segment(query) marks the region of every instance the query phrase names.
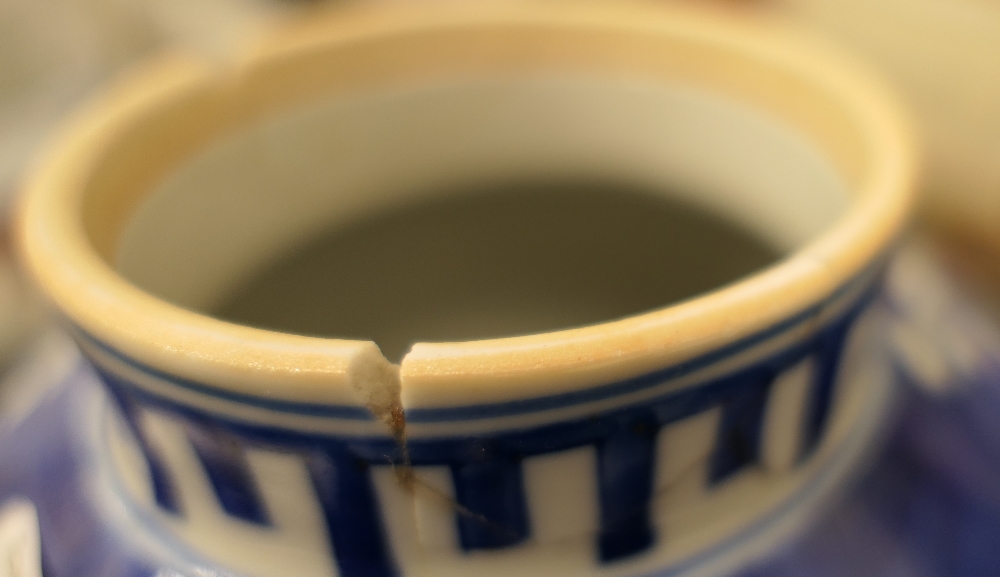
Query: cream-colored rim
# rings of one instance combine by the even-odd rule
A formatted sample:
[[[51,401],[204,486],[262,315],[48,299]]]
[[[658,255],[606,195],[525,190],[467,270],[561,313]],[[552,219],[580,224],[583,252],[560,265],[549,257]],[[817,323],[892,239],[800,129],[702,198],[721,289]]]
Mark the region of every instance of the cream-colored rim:
[[[894,101],[867,75],[788,30],[663,6],[561,3],[470,5],[440,9],[421,7],[359,8],[312,20],[274,39],[238,65],[222,71],[197,61],[174,58],[156,63],[114,89],[78,116],[28,184],[20,219],[23,257],[43,288],[75,325],[124,354],[164,372],[241,393],[306,402],[358,402],[354,392],[364,380],[392,373],[372,343],[296,336],[242,327],[190,312],[145,294],[117,274],[107,262],[123,226],[144,192],[200,144],[261,116],[339,90],[485,69],[518,70],[528,67],[572,67],[695,80],[781,115],[815,141],[829,156],[856,196],[850,209],[826,233],[779,264],[738,283],[665,309],[599,325],[529,336],[471,342],[416,344],[399,367],[404,405],[439,406],[507,400],[574,389],[655,370],[761,330],[824,299],[883,253],[904,225],[914,187],[915,165],[911,134]]]

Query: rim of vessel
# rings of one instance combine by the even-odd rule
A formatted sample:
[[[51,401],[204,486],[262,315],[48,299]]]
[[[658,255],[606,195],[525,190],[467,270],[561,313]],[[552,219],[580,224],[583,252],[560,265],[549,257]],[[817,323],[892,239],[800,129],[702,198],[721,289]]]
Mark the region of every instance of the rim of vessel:
[[[276,36],[240,63],[210,64],[194,58],[168,58],[154,63],[105,94],[77,116],[30,178],[20,213],[20,241],[25,263],[60,310],[82,331],[140,361],[184,377],[208,381],[214,386],[280,398],[323,398],[322,388],[349,370],[354,359],[371,353],[371,342],[300,336],[240,326],[184,309],[141,291],[113,269],[101,244],[113,247],[115,232],[87,230],[88,195],[110,149],[137,130],[149,133],[150,113],[182,105],[189,94],[243,90],[246,78],[269,74],[275,77],[318,54],[404,35],[455,27],[497,26],[501,27],[549,26],[554,29],[660,35],[665,39],[690,43],[694,51],[729,50],[749,66],[787,76],[815,95],[784,101],[760,81],[746,80],[739,90],[756,94],[765,105],[796,108],[789,123],[806,131],[833,160],[853,196],[847,210],[821,234],[779,262],[737,282],[654,311],[589,326],[530,335],[454,343],[416,343],[400,364],[404,383],[441,381],[446,389],[473,382],[484,387],[504,387],[516,376],[538,371],[575,380],[588,371],[602,378],[641,373],[764,329],[828,297],[886,252],[905,224],[914,187],[915,157],[909,124],[893,98],[871,75],[824,47],[783,28],[665,6],[557,5],[455,7],[446,10],[406,7],[340,10],[332,18],[317,18]],[[821,97],[827,109],[840,109],[844,121],[830,127],[808,112]],[[145,189],[193,150],[181,146],[150,179]],[[270,111],[265,106],[239,122],[252,121]],[[708,70],[718,81],[727,81],[723,72]]]

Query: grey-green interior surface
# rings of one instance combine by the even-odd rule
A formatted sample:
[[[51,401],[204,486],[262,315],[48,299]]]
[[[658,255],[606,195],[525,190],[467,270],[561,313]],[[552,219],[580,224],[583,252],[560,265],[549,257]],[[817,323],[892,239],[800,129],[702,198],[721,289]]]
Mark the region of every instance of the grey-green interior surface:
[[[453,193],[378,213],[326,232],[264,267],[213,313],[218,317],[241,324],[306,335],[375,340],[389,360],[398,360],[415,341],[456,341],[532,333],[596,323],[662,307],[734,281],[776,261],[782,255],[740,227],[705,212],[627,184],[595,182],[524,182],[454,189]]]

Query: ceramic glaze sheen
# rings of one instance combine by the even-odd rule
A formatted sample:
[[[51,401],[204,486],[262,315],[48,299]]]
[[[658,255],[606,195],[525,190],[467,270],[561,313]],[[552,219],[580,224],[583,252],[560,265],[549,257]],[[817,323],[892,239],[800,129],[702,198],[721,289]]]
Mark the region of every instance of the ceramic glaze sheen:
[[[39,454],[10,456],[27,473],[0,478],[0,495],[16,497],[14,515],[37,510],[45,575],[242,574],[256,576],[622,575],[723,574],[761,557],[800,531],[855,473],[875,441],[892,395],[882,279],[910,203],[913,167],[909,136],[892,100],[860,71],[778,30],[665,7],[527,5],[436,10],[395,6],[340,12],[277,37],[233,71],[208,70],[186,61],[163,62],[121,86],[80,118],[29,187],[20,223],[25,258],[42,287],[64,314],[81,356],[55,396],[11,427],[2,450],[16,452],[25,434],[39,433]],[[499,177],[631,178],[652,190],[681,191],[679,198],[752,230],[789,256],[735,283],[662,309],[580,328],[492,340],[415,344],[396,366],[370,342],[306,337],[234,325],[203,314],[284,251],[335,225],[468,179],[486,182]],[[57,520],[72,514],[97,532],[77,537]],[[46,463],[73,462],[59,479],[44,479]]]

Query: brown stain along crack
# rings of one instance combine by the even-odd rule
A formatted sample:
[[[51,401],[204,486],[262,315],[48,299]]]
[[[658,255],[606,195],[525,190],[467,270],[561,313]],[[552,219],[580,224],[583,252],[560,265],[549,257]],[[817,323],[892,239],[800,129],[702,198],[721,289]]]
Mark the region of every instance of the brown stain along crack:
[[[379,421],[386,425],[397,446],[402,463],[396,470],[398,479],[402,482],[412,476],[409,453],[406,438],[406,423],[405,414],[401,401],[401,383],[399,374],[400,366],[387,361],[375,343],[371,342],[355,356],[348,371],[351,384],[369,412]],[[394,464],[396,459],[390,459]]]
[[[393,469],[396,480],[400,487],[415,498],[428,497],[460,516],[474,520],[495,531],[513,536],[518,535],[515,530],[497,523],[459,503],[451,496],[416,476],[411,462],[406,433],[406,419],[400,396],[401,385],[398,365],[390,363],[381,353],[373,342],[370,348],[360,354],[351,370],[351,382],[370,413],[387,427],[397,447],[397,457],[385,456]]]
[[[415,499],[429,499],[459,516],[473,520],[494,531],[513,537],[519,536],[515,530],[494,521],[460,504],[450,495],[415,474],[412,464],[407,441],[405,412],[401,402],[401,384],[399,376],[399,366],[389,362],[377,351],[377,357],[367,355],[360,367],[353,371],[352,379],[355,389],[364,401],[366,407],[375,418],[387,426],[396,446],[396,456],[386,455],[386,462],[391,466],[398,485]],[[700,463],[693,463],[671,483],[653,490],[650,500],[655,500],[681,483]]]
[[[415,498],[428,497],[458,515],[475,521],[497,532],[505,534],[510,537],[515,537],[519,534],[513,529],[502,525],[491,520],[484,515],[476,512],[462,505],[449,495],[416,475],[412,465],[407,443],[405,414],[401,405],[397,402],[386,411],[382,411],[378,414],[372,413],[389,426],[392,436],[396,442],[399,459],[388,458],[399,486]]]
[[[439,503],[458,515],[475,521],[489,528],[510,538],[517,538],[520,534],[513,529],[502,525],[491,520],[484,515],[475,512],[462,505],[449,495],[416,476],[411,467],[407,467],[408,471],[404,474],[407,489],[417,498],[417,492],[423,492]],[[401,478],[397,471],[397,479]]]

